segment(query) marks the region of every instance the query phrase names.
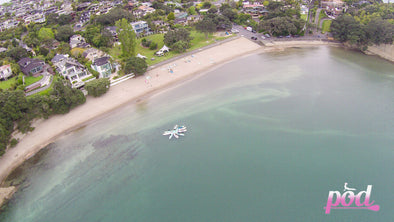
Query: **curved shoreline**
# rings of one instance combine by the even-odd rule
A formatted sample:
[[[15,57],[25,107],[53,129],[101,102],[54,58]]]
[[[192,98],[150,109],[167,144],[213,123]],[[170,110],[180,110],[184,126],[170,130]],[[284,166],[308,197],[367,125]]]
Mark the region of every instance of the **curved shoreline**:
[[[147,72],[145,76],[152,76],[148,80],[144,76],[129,80],[111,88],[104,96],[98,98],[88,97],[86,103],[74,109],[66,114],[53,116],[46,120],[39,120],[33,123],[35,130],[24,135],[19,142],[16,147],[9,149],[0,159],[0,186],[11,172],[46,146],[55,141],[60,137],[96,120],[114,110],[131,102],[136,101],[142,97],[149,96],[171,86],[177,85],[183,81],[192,77],[197,77],[228,62],[250,54],[282,50],[286,48],[297,47],[306,47],[322,45],[340,46],[342,44],[319,41],[302,41],[292,42],[288,41],[268,47],[261,46],[245,38],[237,38],[206,49],[199,51],[191,55],[186,55],[174,61],[155,67]],[[170,66],[174,73],[168,72]]]

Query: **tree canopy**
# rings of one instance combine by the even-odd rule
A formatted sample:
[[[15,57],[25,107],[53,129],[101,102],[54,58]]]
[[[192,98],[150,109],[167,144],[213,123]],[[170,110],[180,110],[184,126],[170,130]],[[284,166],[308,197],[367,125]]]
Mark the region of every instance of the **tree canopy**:
[[[186,42],[188,45],[188,49],[189,47],[190,42],[192,39],[191,35],[190,37],[190,32],[186,29],[182,28],[179,28],[172,31],[167,32],[164,36],[164,43],[169,46],[172,47],[176,42],[181,41]]]
[[[97,79],[87,82],[85,86],[85,87],[88,92],[88,94],[94,96],[94,97],[98,97],[104,94],[109,90],[110,86],[110,82],[108,78],[99,78],[101,79]]]
[[[266,31],[275,36],[286,36],[290,34],[294,35],[298,33],[302,28],[304,23],[302,20],[289,17],[277,17],[275,18],[270,19],[266,20],[263,20],[259,25],[259,29],[262,30]]]
[[[44,28],[44,27],[40,29],[38,33],[38,38],[41,40],[47,40],[54,39],[54,34],[51,28]]]
[[[124,66],[123,68],[125,73],[133,73],[137,76],[139,75],[143,75],[146,71],[148,66],[147,65],[146,61],[144,59],[136,57],[131,57],[133,58],[129,58],[125,61]]]
[[[95,23],[98,23],[104,26],[113,25],[119,20],[124,19],[125,19],[128,21],[129,21],[133,20],[134,16],[129,12],[126,10],[119,8],[115,8],[111,10],[106,14],[101,15],[96,17],[94,20]]]
[[[55,38],[59,41],[69,42],[69,38],[74,34],[74,32],[70,25],[66,25],[62,26],[59,26],[56,33]]]
[[[28,98],[25,96],[24,92],[20,90],[0,92],[0,155],[2,155],[10,141],[12,132],[14,131],[14,125],[16,125],[16,129],[23,133],[33,130],[30,124],[32,119],[42,117],[47,118],[53,114],[59,114],[66,113],[71,109],[85,102],[86,98],[80,90],[69,88],[71,87],[65,83],[67,81],[55,80],[50,96],[46,95],[38,95]]]

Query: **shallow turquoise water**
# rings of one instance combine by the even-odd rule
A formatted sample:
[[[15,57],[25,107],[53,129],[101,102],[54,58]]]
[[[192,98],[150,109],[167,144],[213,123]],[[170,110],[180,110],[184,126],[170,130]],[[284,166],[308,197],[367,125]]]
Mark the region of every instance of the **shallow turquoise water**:
[[[0,217],[0,221],[234,221],[390,221],[394,217],[392,188],[394,184],[394,148],[394,65],[376,58],[341,49],[326,47],[305,49],[292,49],[281,52],[254,55],[228,63],[210,73],[154,96],[124,107],[89,125],[63,137],[50,146],[37,163],[26,172],[28,178]],[[345,182],[359,190],[365,190],[367,185],[373,185],[372,198],[382,209],[378,212],[363,210],[332,210],[330,215],[323,214],[329,190],[342,191]],[[189,130],[184,138],[170,141],[160,133],[176,124],[186,125]]]

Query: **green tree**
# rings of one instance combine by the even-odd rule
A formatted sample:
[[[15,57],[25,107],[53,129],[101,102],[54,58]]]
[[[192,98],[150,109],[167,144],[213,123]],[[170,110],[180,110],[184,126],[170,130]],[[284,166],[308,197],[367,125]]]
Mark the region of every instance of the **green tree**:
[[[56,35],[55,36],[58,41],[60,41],[69,42],[69,38],[74,34],[74,32],[70,25],[66,25],[62,26],[59,26],[57,29]]]
[[[295,35],[296,34],[301,30],[303,23],[304,22],[299,19],[297,19],[289,17],[278,17],[274,18],[262,21],[259,25],[259,29],[262,30],[268,31],[270,33],[275,36],[282,36],[291,34]]]
[[[154,42],[151,42],[149,46],[149,49],[152,50],[156,50],[158,46],[158,44]]]
[[[125,61],[123,69],[125,73],[133,73],[137,76],[142,75],[146,72],[147,68],[148,67],[146,62],[144,59],[136,57],[131,57],[133,58],[129,58]]]
[[[62,114],[67,113],[73,108],[79,105],[84,103],[86,100],[85,96],[83,94],[81,90],[71,88],[68,84],[69,84],[68,81],[64,80],[57,80],[53,82],[53,87],[50,95],[56,98],[51,102],[51,107],[53,111],[54,114]]]
[[[332,21],[330,28],[334,38],[337,39],[342,42],[346,42],[348,41],[352,44],[354,44],[361,45],[365,43],[365,31],[364,27],[351,16],[349,15],[341,15],[336,18],[336,19]]]
[[[188,8],[187,11],[189,15],[196,15],[197,13],[194,6],[192,6]]]
[[[82,35],[86,40],[89,43],[93,45],[94,45],[93,40],[99,38],[100,38],[100,33],[101,27],[100,25],[95,25],[91,24],[91,25],[86,26],[86,28]],[[99,37],[97,37],[98,35]]]
[[[208,1],[205,1],[202,6],[202,8],[207,9],[211,8],[212,4]]]
[[[208,38],[208,34],[212,33],[216,31],[217,26],[213,20],[207,17],[205,17],[205,18],[196,24],[196,30],[197,30],[204,33],[206,39]]]
[[[73,19],[74,18],[70,15],[62,14],[62,16],[61,14],[57,20],[57,23],[61,26],[66,25],[72,23]]]
[[[168,14],[167,19],[171,21],[175,20],[175,14],[172,12]]]
[[[167,32],[164,36],[164,43],[169,46],[172,47],[173,44],[179,41],[183,41],[187,43],[189,45],[192,38],[189,31],[183,28],[179,28],[172,31]]]
[[[94,97],[98,97],[104,94],[109,90],[110,86],[110,82],[108,78],[102,78],[100,79],[96,79],[92,81],[86,83],[85,87],[88,92],[88,94],[93,96]]]
[[[113,25],[117,22],[116,21],[123,19],[123,18],[127,20],[128,21],[130,21],[134,19],[134,17],[131,12],[128,11],[120,8],[115,8],[111,10],[106,14],[105,14],[98,16],[94,19],[95,23],[98,23],[104,26]]]
[[[41,40],[47,40],[54,39],[54,34],[51,28],[41,28],[38,33],[38,38]]]
[[[183,41],[177,41],[177,42],[173,44],[172,49],[177,52],[180,53],[185,52],[188,47],[188,43]]]
[[[43,55],[44,57],[48,55],[47,54],[49,53],[49,50],[48,49],[44,47],[40,47],[39,50],[39,54]]]
[[[119,40],[121,43],[122,51],[122,55],[124,58],[133,57],[136,55],[136,35],[131,25],[127,20],[123,18],[123,19],[116,22],[116,26],[118,27],[118,36]]]
[[[104,29],[101,31],[100,46],[107,47],[111,47],[114,41],[114,39],[110,31],[106,29]]]
[[[368,24],[366,28],[366,38],[367,36],[369,42],[379,45],[380,44],[392,44],[393,42],[394,30],[394,24],[392,24],[385,20],[379,17],[375,18],[373,18]]]
[[[19,47],[15,47],[10,49],[6,52],[7,57],[9,57],[13,59],[14,59],[15,62],[18,62],[21,58],[28,57],[28,55],[27,51],[23,48],[18,46]]]
[[[235,21],[237,17],[238,13],[237,15],[237,12],[236,12],[230,8],[226,8],[226,10],[225,8],[223,12],[222,10],[222,15],[226,17],[231,21]]]
[[[69,44],[65,42],[61,42],[57,49],[56,50],[57,53],[60,54],[69,54],[70,52],[70,46]]]
[[[212,14],[216,14],[218,11],[216,7],[214,6],[212,6],[208,11],[208,13]]]

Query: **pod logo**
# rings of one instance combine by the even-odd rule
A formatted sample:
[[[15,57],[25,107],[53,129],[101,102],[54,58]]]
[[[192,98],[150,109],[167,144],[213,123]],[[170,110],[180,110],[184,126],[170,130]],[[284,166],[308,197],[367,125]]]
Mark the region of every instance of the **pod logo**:
[[[324,207],[326,214],[330,214],[331,209],[365,209],[375,211],[379,211],[380,207],[379,205],[373,205],[375,201],[370,202],[370,198],[372,189],[372,185],[368,185],[366,191],[361,191],[355,194],[356,188],[349,188],[345,182],[344,187],[344,193],[342,194],[338,191],[329,191],[329,193],[326,207]]]

